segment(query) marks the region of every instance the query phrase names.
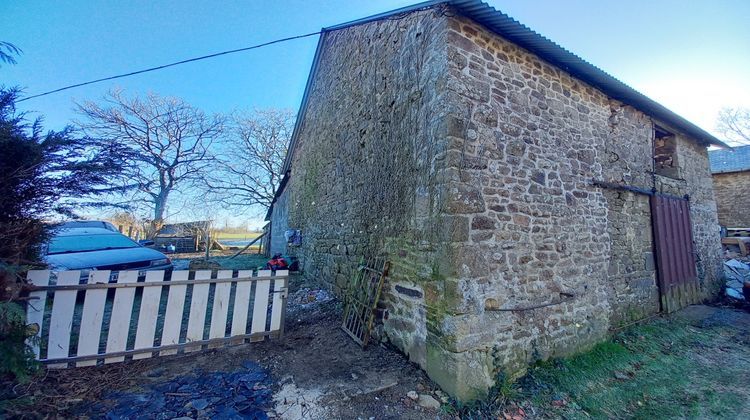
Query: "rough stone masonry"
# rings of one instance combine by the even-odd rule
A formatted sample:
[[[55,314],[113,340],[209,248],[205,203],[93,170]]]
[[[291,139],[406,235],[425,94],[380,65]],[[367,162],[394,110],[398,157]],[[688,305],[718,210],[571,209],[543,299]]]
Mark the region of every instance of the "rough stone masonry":
[[[648,196],[621,190],[595,187],[593,179],[682,196],[688,193],[702,297],[709,297],[717,291],[720,249],[716,211],[705,145],[559,69],[452,9],[441,6],[324,32],[319,45],[317,69],[313,72],[291,155],[289,180],[272,208],[273,252],[288,252],[299,256],[305,276],[328,283],[336,292],[345,287],[362,255],[386,255],[392,264],[381,312],[380,337],[394,344],[424,369],[443,389],[461,400],[480,399],[501,375],[518,376],[530,362],[584,350],[606,337],[610,329],[659,311]],[[656,124],[670,133],[669,176],[657,174],[654,164],[654,133]],[[301,230],[302,246],[287,249],[275,236],[289,228]]]
[[[720,225],[731,228],[746,228],[750,227],[750,170],[724,173],[717,173],[713,174],[713,180],[718,210],[718,216]]]

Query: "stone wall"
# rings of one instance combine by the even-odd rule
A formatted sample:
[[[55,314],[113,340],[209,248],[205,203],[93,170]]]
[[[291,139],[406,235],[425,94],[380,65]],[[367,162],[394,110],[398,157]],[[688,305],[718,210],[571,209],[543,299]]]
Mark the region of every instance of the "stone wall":
[[[289,250],[298,256],[306,276],[325,283],[337,294],[346,286],[362,256],[387,255],[392,265],[382,301],[380,335],[386,335],[414,361],[424,366],[426,355],[426,324],[425,297],[436,300],[434,292],[421,287],[416,279],[431,277],[445,261],[453,233],[453,220],[443,216],[445,185],[442,162],[445,158],[444,94],[447,75],[445,21],[440,8],[325,33],[321,41],[320,64],[313,78],[307,107],[292,156],[291,177],[286,189],[289,227],[302,230],[302,247]]]
[[[511,374],[522,371],[528,362],[583,350],[605,337],[610,328],[659,311],[651,241],[649,201],[647,196],[591,186],[594,179],[679,195],[689,194],[698,261],[704,296],[710,296],[718,283],[719,242],[705,148],[677,134],[675,144],[679,168],[666,177],[653,174],[654,123],[647,115],[614,100],[467,19],[457,17],[449,20],[448,51],[451,78],[448,82],[451,103],[457,105],[450,117],[448,164],[455,174],[448,205],[470,224],[469,240],[455,250],[460,296],[439,325],[440,350],[448,354],[444,371],[429,372],[441,385],[459,372],[453,394],[470,395],[478,391],[499,372]]]
[[[746,228],[750,227],[750,171],[713,174],[713,183],[718,210],[718,216],[719,222],[722,226],[732,228]]]
[[[273,211],[271,215],[270,246],[269,244],[271,257],[276,254],[287,254],[287,241],[284,233],[289,229],[288,224],[288,199],[289,193],[285,189],[275,201]]]
[[[649,200],[645,195],[593,186],[595,180],[690,196],[699,271],[706,297],[718,286],[719,251],[717,224],[706,149],[676,133],[674,139],[677,167],[666,178],[653,173],[654,122],[647,115],[614,100],[471,21],[437,8],[323,34],[319,67],[313,78],[307,108],[292,156],[292,176],[285,190],[289,227],[303,231],[302,247],[290,251],[299,255],[305,275],[330,284],[336,292],[345,287],[361,255],[384,255],[393,263],[380,313],[379,335],[401,349],[449,393],[465,401],[483,396],[500,373],[515,375],[523,371],[529,362],[583,350],[606,337],[610,329],[660,310],[651,241]]]

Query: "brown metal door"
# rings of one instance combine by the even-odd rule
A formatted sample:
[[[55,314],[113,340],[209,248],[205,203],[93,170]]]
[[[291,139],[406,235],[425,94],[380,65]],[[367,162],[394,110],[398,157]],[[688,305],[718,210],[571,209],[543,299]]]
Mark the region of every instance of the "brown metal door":
[[[650,198],[655,255],[662,310],[668,312],[673,312],[698,301],[700,295],[696,269],[696,265],[688,200],[680,198],[654,194]]]

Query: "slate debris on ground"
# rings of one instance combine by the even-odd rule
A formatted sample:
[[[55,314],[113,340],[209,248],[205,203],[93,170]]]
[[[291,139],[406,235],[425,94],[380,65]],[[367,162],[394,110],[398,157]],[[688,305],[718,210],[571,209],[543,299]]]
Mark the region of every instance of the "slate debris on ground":
[[[745,295],[748,289],[745,285],[750,283],[750,265],[736,259],[732,259],[724,262],[724,273],[726,281],[725,288],[725,294],[731,298],[740,301],[748,301]]]
[[[169,419],[188,416],[194,418],[249,419],[268,419],[267,412],[273,409],[272,392],[271,388],[272,382],[270,375],[256,363],[248,361],[243,364],[244,370],[233,372],[205,372],[177,377],[171,380],[147,386],[140,392],[113,392],[105,395],[102,401],[89,407],[86,413],[81,413],[92,417],[123,420],[140,418]]]

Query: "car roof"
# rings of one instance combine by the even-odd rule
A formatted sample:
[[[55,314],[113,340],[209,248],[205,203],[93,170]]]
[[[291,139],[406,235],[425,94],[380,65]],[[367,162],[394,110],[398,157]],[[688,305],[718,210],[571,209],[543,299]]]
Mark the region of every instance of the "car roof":
[[[80,236],[103,235],[120,235],[125,236],[117,232],[104,228],[88,227],[82,227],[80,228],[63,228],[55,232],[55,236]]]
[[[112,231],[117,231],[117,228],[111,223],[106,221],[96,220],[74,220],[62,223],[59,227],[64,228],[88,228],[86,227],[95,228],[103,228]]]

